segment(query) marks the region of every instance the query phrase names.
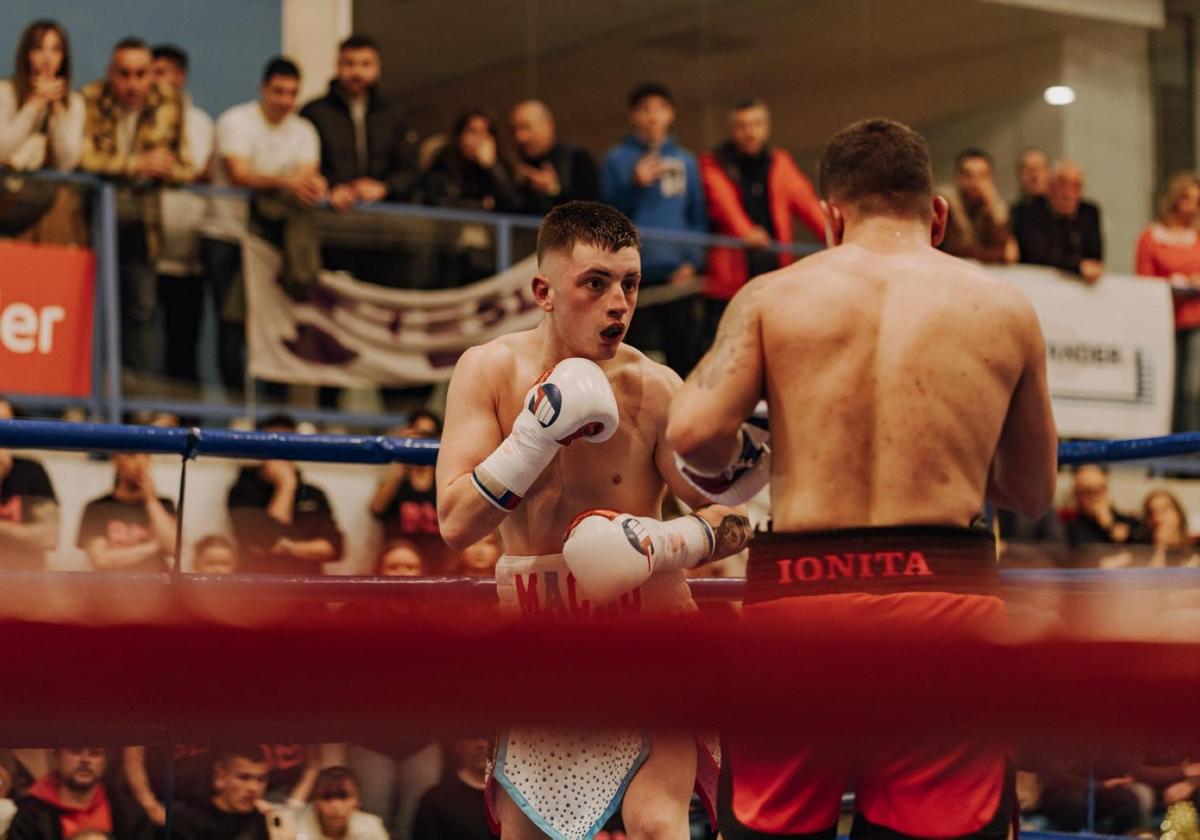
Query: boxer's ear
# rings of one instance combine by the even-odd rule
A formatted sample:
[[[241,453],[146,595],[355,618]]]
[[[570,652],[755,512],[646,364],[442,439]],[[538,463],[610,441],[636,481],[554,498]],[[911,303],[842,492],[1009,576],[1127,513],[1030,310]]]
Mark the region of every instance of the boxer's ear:
[[[826,200],[821,200],[820,205],[826,222],[826,244],[830,247],[842,244],[844,236],[845,221],[841,209]]]
[[[949,210],[948,201],[940,195],[935,195],[932,200],[932,214],[931,243],[935,248],[940,246],[946,234]]]
[[[531,282],[531,287],[536,305],[544,311],[548,312],[553,310],[553,299],[550,280],[545,276],[540,274],[534,276]]]

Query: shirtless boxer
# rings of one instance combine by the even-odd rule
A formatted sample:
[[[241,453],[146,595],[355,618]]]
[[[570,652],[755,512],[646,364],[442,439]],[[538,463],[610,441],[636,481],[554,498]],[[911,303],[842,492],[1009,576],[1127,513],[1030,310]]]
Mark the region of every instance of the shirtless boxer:
[[[1046,384],[1044,342],[1035,313],[1021,293],[1004,281],[935,249],[946,229],[947,203],[931,194],[928,148],[918,133],[893,121],[875,119],[852,124],[832,138],[820,164],[820,186],[831,248],[750,283],[731,301],[712,348],[674,398],[666,437],[692,479],[729,503],[770,482],[774,533],[757,538],[751,546],[745,621],[784,621],[799,634],[850,622],[856,632],[892,633],[910,630],[968,634],[985,632],[1002,618],[993,538],[986,530],[970,527],[986,501],[1036,518],[1052,501],[1056,472],[1056,436]],[[834,836],[842,791],[856,789],[856,836],[1006,837],[1013,812],[1004,745],[992,742],[860,745],[824,751],[812,741],[785,747],[743,736],[728,743],[724,758],[731,770],[731,802],[721,815],[725,840],[746,837]],[[770,435],[743,421],[763,396],[769,405]]]
[[[664,438],[669,402],[681,384],[676,374],[621,342],[635,308],[640,276],[639,238],[631,222],[617,210],[595,202],[570,202],[549,212],[538,234],[538,275],[531,281],[534,298],[545,314],[537,327],[468,350],[459,361],[450,384],[437,470],[438,510],[442,536],[454,549],[467,546],[499,527],[505,553],[495,569],[502,608],[525,615],[612,616],[643,611],[672,614],[695,610],[682,569],[738,552],[748,540],[748,521],[739,510],[712,504],[680,477]],[[496,756],[496,809],[504,837],[591,838],[619,806],[630,838],[688,838],[688,804],[698,771],[696,740],[693,736],[513,730],[503,735]],[[667,488],[696,509],[693,514],[661,523],[661,505]]]

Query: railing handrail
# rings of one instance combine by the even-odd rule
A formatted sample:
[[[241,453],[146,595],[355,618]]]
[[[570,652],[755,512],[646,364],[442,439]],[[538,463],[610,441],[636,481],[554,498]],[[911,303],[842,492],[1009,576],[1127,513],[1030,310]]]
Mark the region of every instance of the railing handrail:
[[[441,207],[407,202],[377,202],[355,205],[352,211],[472,224],[483,224],[510,228],[537,229],[541,217],[527,214],[505,213]],[[750,247],[740,238],[718,234],[707,234],[650,227],[638,227],[643,240],[706,247],[729,247],[743,249]],[[17,173],[23,176],[95,187],[103,183],[139,185],[122,178],[115,178],[77,171],[42,170]],[[181,190],[207,196],[249,199],[256,192],[247,188],[199,183],[168,183],[159,185],[144,181],[146,187]],[[773,242],[766,248],[771,251],[802,255],[821,250],[824,246],[818,243],[795,243]]]

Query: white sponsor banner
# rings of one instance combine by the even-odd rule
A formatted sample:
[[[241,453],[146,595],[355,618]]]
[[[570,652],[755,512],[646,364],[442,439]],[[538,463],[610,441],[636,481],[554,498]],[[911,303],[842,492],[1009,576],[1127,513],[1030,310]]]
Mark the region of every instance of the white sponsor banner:
[[[1161,435],[1170,431],[1174,376],[1174,331],[1171,292],[1168,283],[1127,275],[1107,274],[1093,286],[1070,275],[1027,265],[1002,268],[988,268],[1021,288],[1036,309],[1046,340],[1049,387],[1060,437],[1122,438]]]
[[[361,282],[342,272],[324,272],[308,302],[297,303],[286,295],[277,281],[282,265],[278,252],[264,241],[248,236],[242,248],[247,293],[249,370],[253,377],[274,381],[347,387],[367,387],[446,381],[462,351],[502,334],[532,327],[540,318],[529,284],[537,269],[532,256],[493,277],[457,289],[430,291],[396,290]],[[1167,434],[1170,429],[1174,374],[1173,310],[1168,283],[1111,273],[1092,286],[1068,274],[1031,266],[988,267],[1022,289],[1036,309],[1046,337],[1049,384],[1059,433],[1062,437],[1135,437]],[[639,304],[653,303],[648,293]]]
[[[247,336],[250,375],[272,381],[347,387],[391,386],[448,380],[459,355],[468,348],[503,334],[533,327],[541,317],[532,297],[530,282],[536,273],[536,258],[528,257],[496,276],[456,289],[424,291],[392,289],[360,281],[343,272],[323,272],[308,300],[299,304],[286,295],[277,281],[283,263],[277,250],[258,238],[248,236],[243,242],[243,263],[248,305]]]

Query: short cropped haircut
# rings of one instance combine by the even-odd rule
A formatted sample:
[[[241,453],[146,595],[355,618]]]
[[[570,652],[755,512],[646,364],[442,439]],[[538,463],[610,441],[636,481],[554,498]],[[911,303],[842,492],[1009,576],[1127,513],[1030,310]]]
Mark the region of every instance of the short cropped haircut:
[[[637,85],[630,93],[628,97],[628,107],[632,109],[637,107],[644,99],[655,96],[663,98],[674,107],[675,101],[669,89],[663,84],[655,82],[648,82]]]
[[[299,79],[301,74],[297,65],[291,60],[283,56],[276,56],[269,61],[265,67],[261,81],[265,84],[274,76],[280,76]]]
[[[581,243],[598,247],[615,253],[626,247],[632,247],[640,250],[640,238],[636,228],[630,219],[614,207],[599,202],[587,201],[570,201],[556,207],[546,214],[539,227],[537,241],[537,259],[540,267],[546,254],[552,251],[571,252],[576,244]]]
[[[767,108],[766,102],[762,99],[756,96],[748,96],[736,102],[731,110],[735,113],[738,113],[747,110],[760,107]]]
[[[174,44],[162,44],[155,46],[152,50],[152,55],[154,59],[164,59],[169,61],[177,67],[182,73],[187,73],[189,69],[189,60],[186,51]]]
[[[357,34],[352,34],[340,43],[338,49],[339,53],[347,50],[370,49],[378,53],[379,49],[377,43],[371,38],[365,35]]]
[[[928,145],[920,134],[904,124],[885,118],[873,118],[856,122],[841,130],[829,141],[819,165],[819,191],[826,200],[852,203],[868,214],[929,217],[931,213],[932,178]]]
[[[990,168],[994,169],[994,161],[991,155],[986,151],[977,147],[969,147],[960,151],[956,156],[954,162],[954,167],[956,172],[960,170],[964,162],[968,160],[979,159],[986,161]]]
[[[237,745],[220,747],[214,751],[214,766],[224,769],[229,767],[233,760],[240,758],[245,759],[254,763],[270,764],[270,757],[261,745]]]
[[[126,36],[119,41],[114,47],[112,51],[114,55],[118,52],[128,49],[135,49],[149,51],[149,47],[143,39],[135,36]]]

